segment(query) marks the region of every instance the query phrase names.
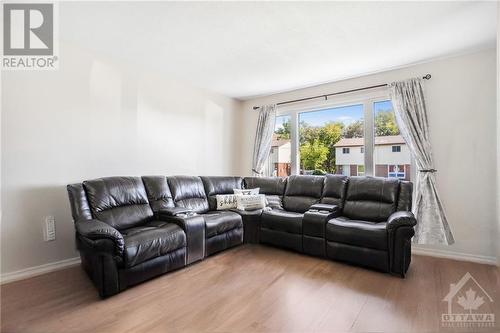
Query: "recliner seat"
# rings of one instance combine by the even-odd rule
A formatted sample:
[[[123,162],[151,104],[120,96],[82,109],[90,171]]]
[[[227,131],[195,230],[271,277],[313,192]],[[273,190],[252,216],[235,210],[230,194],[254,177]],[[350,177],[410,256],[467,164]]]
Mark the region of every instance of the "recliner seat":
[[[243,243],[264,243],[308,254],[342,261],[404,276],[411,261],[411,241],[416,221],[411,211],[412,183],[394,179],[367,177],[348,177],[340,175],[320,176],[291,176],[287,178],[267,177],[205,177],[179,176],[107,177],[67,186],[76,232],[76,240],[83,266],[103,297],[110,296],[145,280],[203,259],[208,256]],[[216,196],[220,194],[233,194],[234,189],[257,188],[267,197],[268,209],[255,211],[217,210]]]
[[[394,267],[393,243],[391,245],[393,230],[389,227],[394,218],[393,214],[397,212],[398,207],[407,207],[407,202],[399,203],[399,197],[404,201],[411,200],[411,188],[397,179],[365,177],[350,177],[347,186],[344,204],[342,209],[338,216],[328,221],[326,228],[327,256],[332,259],[350,262],[360,265],[385,271],[391,271],[391,266],[395,272],[404,275],[407,267]],[[404,266],[408,265],[412,254],[403,248]],[[413,237],[413,224],[410,233]]]
[[[287,180],[283,200],[283,209],[275,208],[270,211],[263,212],[261,219],[261,225],[260,236],[261,242],[289,248],[299,252],[303,252],[302,235],[302,220],[305,212],[314,204],[319,202],[323,187],[324,178],[320,176],[290,176]]]
[[[97,287],[100,294],[103,297],[115,294],[129,286],[174,269],[182,267],[186,264],[186,236],[183,230],[173,224],[154,220],[154,214],[150,206],[144,185],[140,177],[109,177],[84,182],[80,184],[68,185],[68,191],[77,233],[77,246],[80,251],[82,265]]]

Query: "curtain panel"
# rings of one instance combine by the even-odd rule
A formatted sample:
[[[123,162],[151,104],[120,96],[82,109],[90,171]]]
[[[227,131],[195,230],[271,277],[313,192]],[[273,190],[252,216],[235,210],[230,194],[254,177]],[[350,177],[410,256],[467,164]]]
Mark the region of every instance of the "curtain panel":
[[[256,132],[254,145],[252,169],[254,176],[263,176],[265,165],[270,153],[275,124],[276,112],[276,104],[264,105],[259,108],[259,115]]]
[[[454,243],[454,239],[446,217],[445,211],[436,187],[436,171],[434,165],[432,150],[429,134],[429,127],[423,87],[423,81],[420,77],[389,84],[390,95],[394,107],[396,118],[401,134],[406,141],[416,163],[417,169],[414,208],[414,213],[418,221],[413,242],[419,244],[443,244],[450,245]]]

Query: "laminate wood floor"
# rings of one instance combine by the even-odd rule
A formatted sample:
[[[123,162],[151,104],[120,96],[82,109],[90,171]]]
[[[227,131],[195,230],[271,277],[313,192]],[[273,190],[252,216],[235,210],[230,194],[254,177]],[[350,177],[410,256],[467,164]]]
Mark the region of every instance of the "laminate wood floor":
[[[500,314],[499,269],[493,266],[420,256],[414,256],[406,279],[344,264],[259,245],[244,245],[222,253],[183,269],[158,277],[105,300],[100,299],[90,281],[79,266],[8,284],[1,286],[1,332],[275,332],[439,332],[500,331]],[[483,297],[479,312],[494,312],[498,320],[495,328],[442,328],[441,314],[447,312],[447,303],[443,301],[452,283],[458,282],[466,272],[470,272],[494,301],[493,303]],[[479,294],[465,299],[472,302]],[[467,296],[464,290],[460,295]]]

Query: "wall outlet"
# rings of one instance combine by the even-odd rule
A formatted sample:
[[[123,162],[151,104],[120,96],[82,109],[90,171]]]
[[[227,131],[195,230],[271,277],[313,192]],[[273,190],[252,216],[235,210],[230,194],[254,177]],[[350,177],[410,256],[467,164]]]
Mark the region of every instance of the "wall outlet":
[[[56,236],[55,224],[55,220],[54,216],[46,216],[44,220],[43,227],[43,233],[44,241],[51,241],[55,240]]]

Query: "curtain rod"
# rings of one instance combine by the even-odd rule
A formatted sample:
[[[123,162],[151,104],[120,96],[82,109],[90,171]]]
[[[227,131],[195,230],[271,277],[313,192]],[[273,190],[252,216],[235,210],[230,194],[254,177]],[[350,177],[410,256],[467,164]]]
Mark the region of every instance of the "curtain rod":
[[[299,102],[315,99],[319,98],[323,98],[328,99],[328,97],[332,96],[337,95],[354,92],[371,89],[377,88],[384,87],[388,86],[388,84],[378,84],[380,85],[376,85],[359,88],[332,93],[328,94],[320,95],[309,97],[298,99],[281,102],[280,102],[275,105],[282,105]],[[427,74],[421,78],[428,80],[432,78],[431,74]],[[259,105],[252,108],[255,110],[260,109]]]

